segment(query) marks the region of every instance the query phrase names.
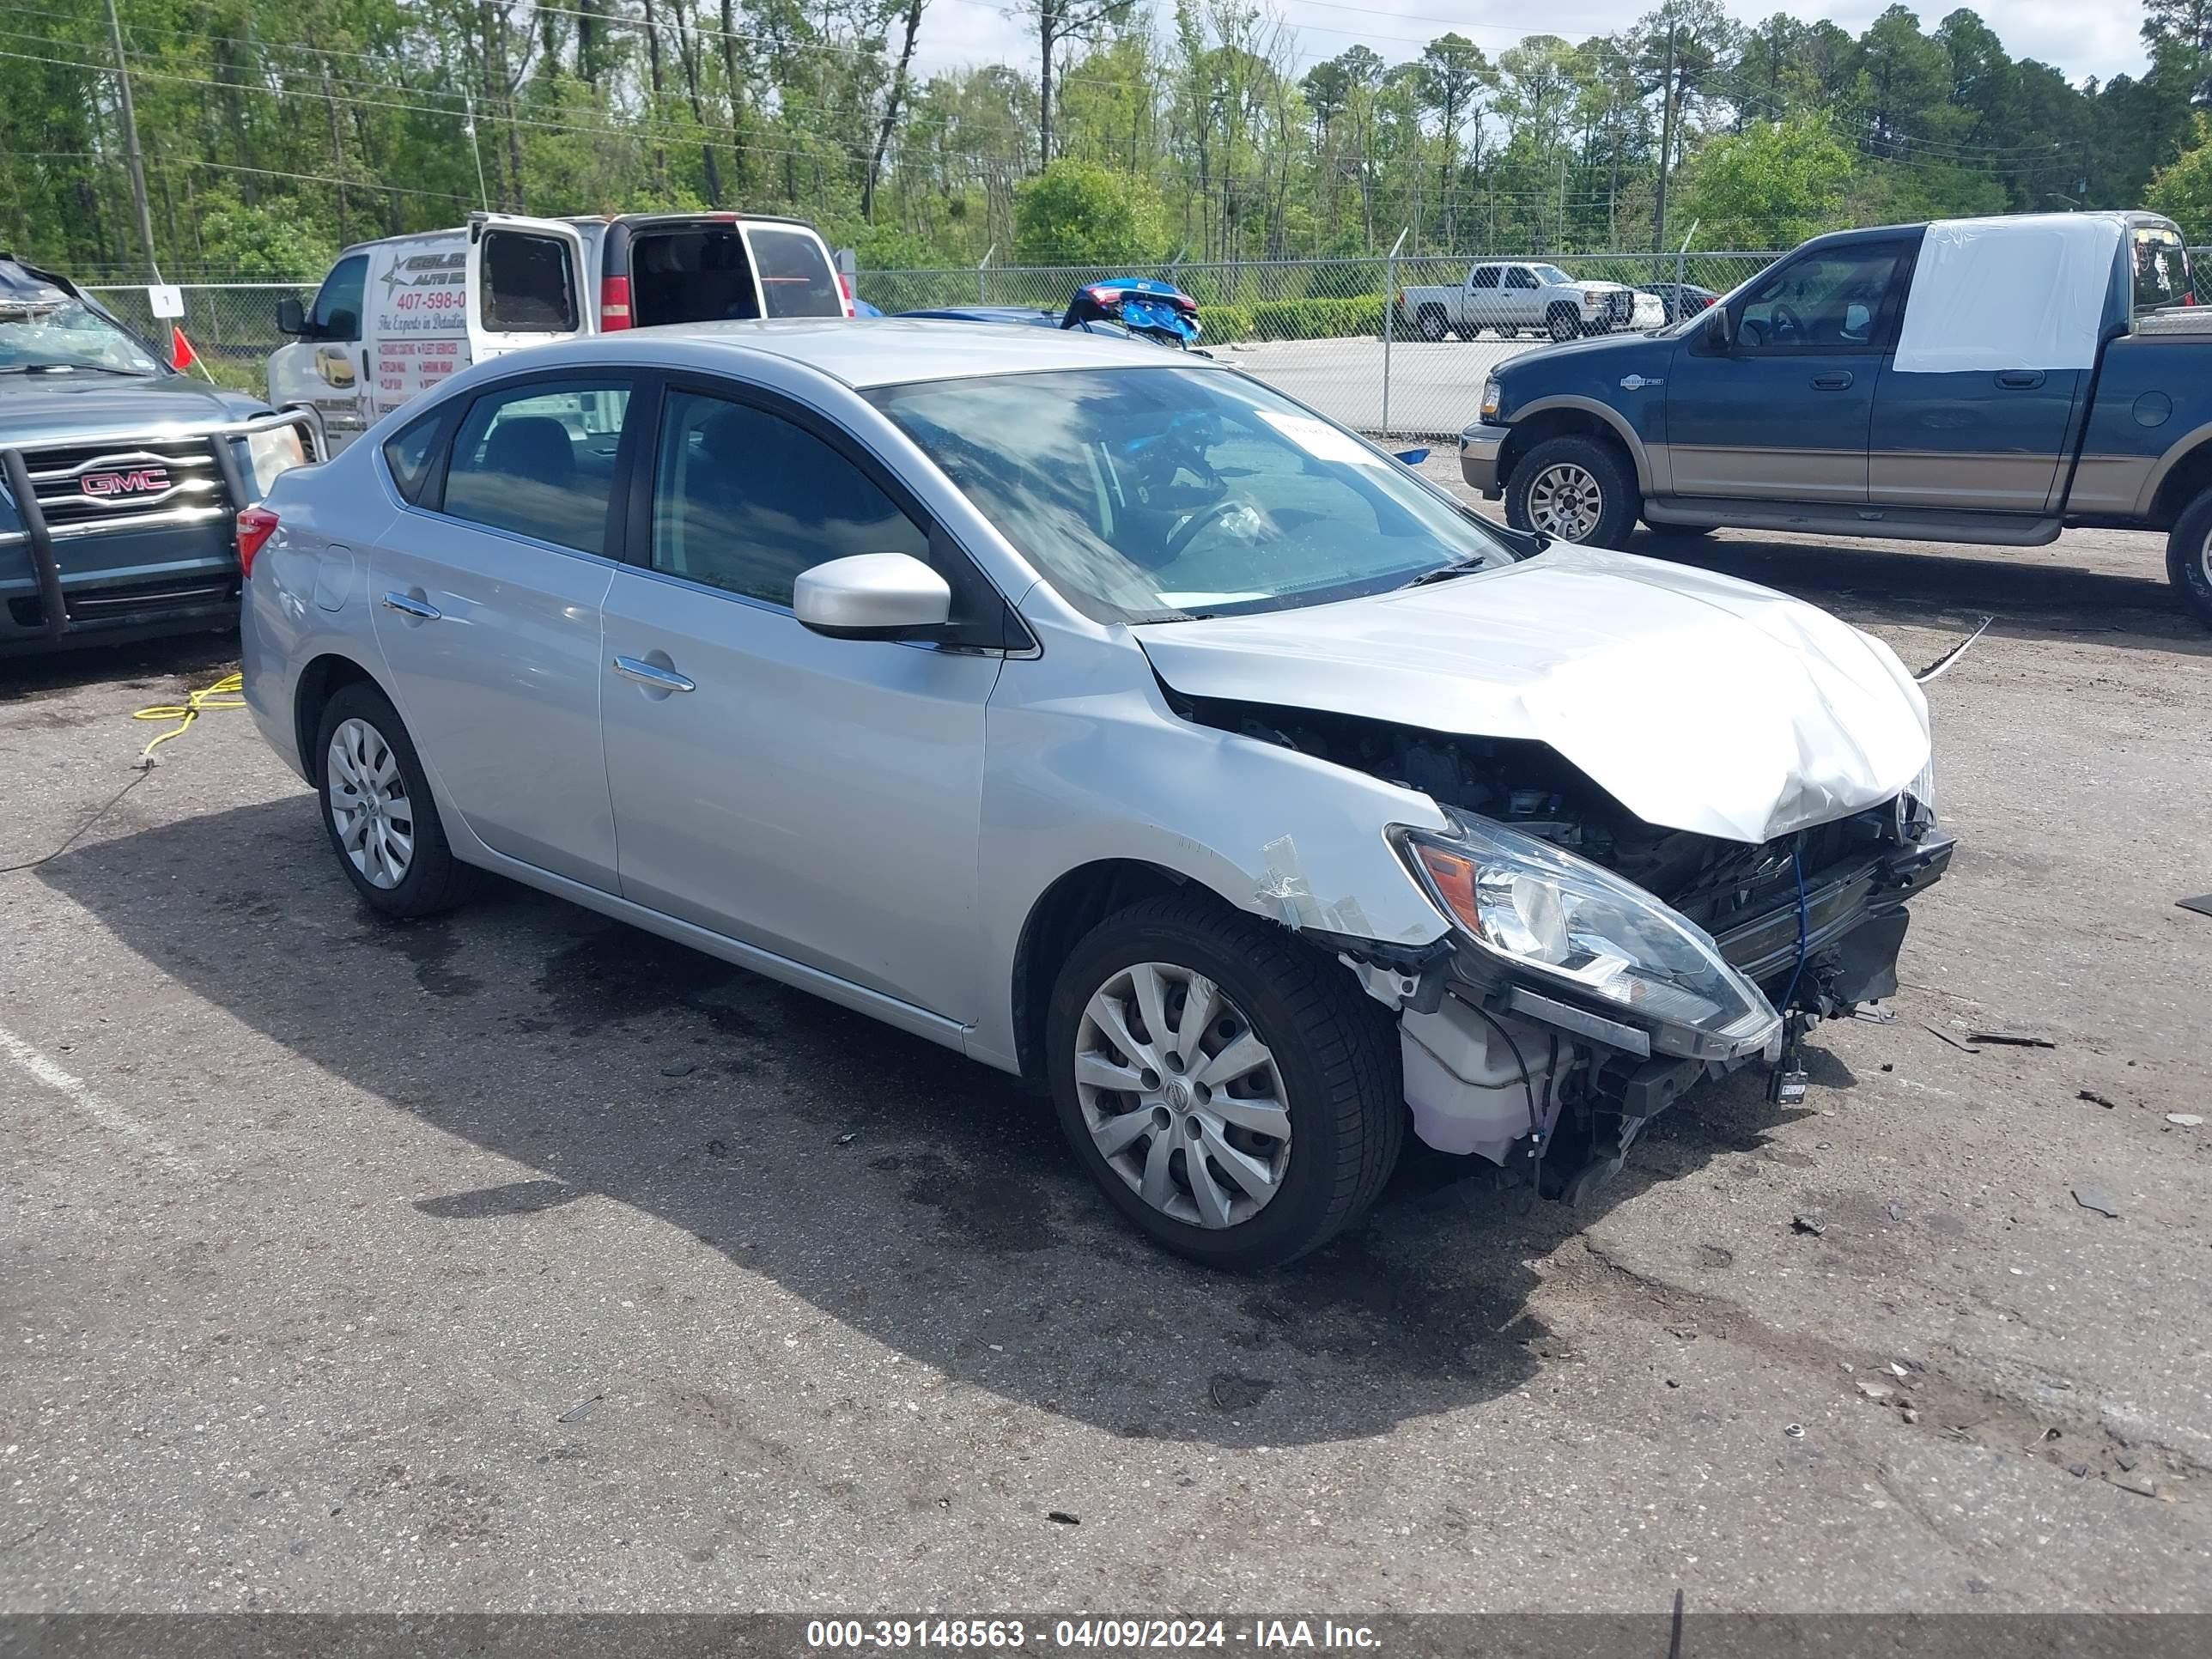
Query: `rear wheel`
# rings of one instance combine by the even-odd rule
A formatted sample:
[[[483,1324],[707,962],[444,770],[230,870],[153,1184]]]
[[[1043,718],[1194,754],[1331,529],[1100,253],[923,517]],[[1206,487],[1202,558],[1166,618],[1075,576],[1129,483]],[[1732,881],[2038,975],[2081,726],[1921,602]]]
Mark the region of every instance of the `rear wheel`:
[[[1406,1117],[1395,1037],[1386,1015],[1334,964],[1282,930],[1200,896],[1177,894],[1146,901],[1107,918],[1074,949],[1056,981],[1048,1027],[1049,1080],[1063,1132],[1114,1207],[1159,1245],[1210,1267],[1251,1270],[1285,1263],[1328,1241],[1369,1207],[1398,1160]]]
[[[1514,528],[1541,533],[1559,541],[1615,549],[1625,547],[1636,522],[1638,507],[1632,473],[1616,445],[1581,435],[1563,435],[1538,443],[1512,467],[1505,494],[1506,518]]]
[[[343,685],[324,708],[317,743],[319,796],[326,831],[344,872],[361,896],[376,911],[398,918],[418,918],[450,908],[465,896],[469,872],[452,854],[418,757],[396,710],[380,690],[362,681]]]
[[[1449,331],[1446,317],[1441,307],[1431,305],[1422,307],[1417,314],[1417,328],[1422,337],[1431,343],[1441,343]]]
[[[2200,619],[2212,626],[2212,489],[2199,495],[2185,510],[2169,534],[2167,558],[2170,580]]]

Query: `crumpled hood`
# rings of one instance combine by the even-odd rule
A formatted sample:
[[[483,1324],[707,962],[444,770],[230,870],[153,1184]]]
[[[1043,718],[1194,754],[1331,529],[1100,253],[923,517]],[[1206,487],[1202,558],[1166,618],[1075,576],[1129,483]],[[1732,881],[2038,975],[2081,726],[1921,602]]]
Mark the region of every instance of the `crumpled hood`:
[[[1190,696],[1342,713],[1455,734],[1539,741],[1552,747],[1648,823],[1754,844],[1891,799],[1922,770],[1930,755],[1925,698],[1888,647],[1817,608],[1748,582],[1638,556],[1560,544],[1527,562],[1397,592],[1285,611],[1143,626],[1134,632],[1166,684]]]

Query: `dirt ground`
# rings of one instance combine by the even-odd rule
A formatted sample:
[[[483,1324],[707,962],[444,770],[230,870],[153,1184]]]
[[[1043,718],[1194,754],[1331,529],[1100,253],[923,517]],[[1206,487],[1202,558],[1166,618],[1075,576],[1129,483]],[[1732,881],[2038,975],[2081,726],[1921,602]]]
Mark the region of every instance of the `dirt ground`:
[[[1990,612],[1990,635],[1930,691],[1954,871],[1917,908],[1893,1020],[1822,1029],[1803,1105],[1771,1108],[1751,1079],[1700,1090],[1666,1115],[1595,1209],[1514,1211],[1481,1186],[1401,1183],[1363,1231],[1291,1269],[1254,1279],[1211,1276],[1149,1251],[1094,1200],[1040,1109],[997,1074],[700,956],[511,887],[443,921],[396,928],[365,915],[333,867],[310,799],[235,712],[210,714],[66,852],[0,878],[0,1607],[13,1609],[1662,1609],[1680,1586],[1699,1609],[2212,1609],[2212,1129],[2174,1115],[2212,1115],[2212,921],[2174,902],[2212,889],[2212,638],[2172,605],[2151,539],[2081,534],[2029,554],[1845,546],[1729,535],[1646,547],[1804,593],[1927,663]],[[227,670],[222,641],[0,665],[0,866],[46,855],[121,787],[152,727],[128,717]]]

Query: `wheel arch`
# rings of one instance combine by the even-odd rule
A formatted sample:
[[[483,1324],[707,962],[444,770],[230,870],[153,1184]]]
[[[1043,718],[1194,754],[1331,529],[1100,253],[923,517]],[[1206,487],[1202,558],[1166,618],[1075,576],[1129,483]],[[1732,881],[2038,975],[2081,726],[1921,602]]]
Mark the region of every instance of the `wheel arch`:
[[[2212,423],[2194,430],[2166,452],[2147,480],[2139,508],[2147,523],[2158,529],[2169,529],[2198,495],[2212,485]]]
[[[313,659],[302,669],[295,684],[293,714],[295,738],[309,783],[320,787],[322,757],[316,742],[325,708],[341,688],[349,684],[367,683],[381,690],[374,675],[356,659],[342,653],[326,652]]]
[[[1592,399],[1564,396],[1538,400],[1515,414],[1500,452],[1498,475],[1501,489],[1509,483],[1514,465],[1535,445],[1561,435],[1581,435],[1614,444],[1629,459],[1638,490],[1644,495],[1655,494],[1648,451],[1630,424],[1616,411]]]

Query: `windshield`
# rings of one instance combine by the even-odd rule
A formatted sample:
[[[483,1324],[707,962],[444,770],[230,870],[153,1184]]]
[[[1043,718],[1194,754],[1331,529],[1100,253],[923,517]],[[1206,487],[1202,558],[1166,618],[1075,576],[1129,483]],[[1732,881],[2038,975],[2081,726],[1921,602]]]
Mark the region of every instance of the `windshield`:
[[[142,375],[160,374],[162,367],[127,333],[77,300],[50,289],[46,297],[22,298],[0,294],[0,372],[52,368],[105,370]]]
[[[881,388],[869,395],[1073,605],[1095,620],[1136,623],[1289,608],[1386,590],[1449,565],[1510,563],[1515,556],[1477,519],[1388,455],[1257,383],[1228,372],[1166,367],[988,376]]]
[[[1540,264],[1532,267],[1540,281],[1547,285],[1570,285],[1575,281],[1558,267],[1547,264]]]

